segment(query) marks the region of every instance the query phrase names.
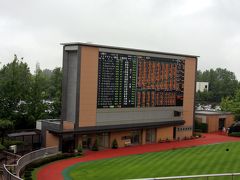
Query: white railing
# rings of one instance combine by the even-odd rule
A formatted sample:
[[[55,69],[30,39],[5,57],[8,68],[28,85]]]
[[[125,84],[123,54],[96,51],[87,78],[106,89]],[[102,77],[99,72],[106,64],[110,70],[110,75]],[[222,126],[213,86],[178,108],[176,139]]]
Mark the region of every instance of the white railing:
[[[18,160],[16,164],[12,165],[5,165],[4,163],[3,170],[3,176],[4,180],[22,180],[19,176],[22,169],[28,164],[38,159],[42,158],[59,153],[58,148],[59,147],[48,147],[50,148],[45,148],[34,151],[31,152],[23,156]]]
[[[224,174],[210,174],[198,175],[182,176],[177,176],[163,177],[147,178],[131,179],[132,180],[171,180],[169,179],[174,180],[192,179],[198,178],[205,179],[210,179],[212,176],[212,178],[217,177],[229,177],[233,180],[235,180],[233,179],[239,180],[240,176],[240,173],[226,173]],[[237,178],[234,177],[239,177]]]

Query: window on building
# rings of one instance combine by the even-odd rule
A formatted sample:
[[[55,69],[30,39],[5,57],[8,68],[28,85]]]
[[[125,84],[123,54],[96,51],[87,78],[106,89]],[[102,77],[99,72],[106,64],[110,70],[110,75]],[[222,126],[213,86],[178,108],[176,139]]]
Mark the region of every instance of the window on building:
[[[177,111],[174,111],[174,117],[180,117],[181,116],[181,112]]]

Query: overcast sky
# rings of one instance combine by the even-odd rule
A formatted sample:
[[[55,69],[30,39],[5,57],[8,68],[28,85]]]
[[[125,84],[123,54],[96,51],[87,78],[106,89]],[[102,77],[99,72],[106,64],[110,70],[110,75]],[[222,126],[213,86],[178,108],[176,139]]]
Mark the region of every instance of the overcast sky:
[[[58,66],[62,66],[62,47],[59,43],[66,42],[75,42],[77,41],[144,49],[176,53],[181,53],[199,55],[198,69],[202,70],[219,67],[228,69],[234,72],[240,81],[240,0],[94,0],[87,0],[83,1],[79,0],[0,0],[0,58],[1,66],[9,62],[13,59],[13,55],[16,54],[20,57],[24,57],[24,61],[28,63],[33,73],[36,63],[40,63],[41,68],[47,68],[52,69]]]

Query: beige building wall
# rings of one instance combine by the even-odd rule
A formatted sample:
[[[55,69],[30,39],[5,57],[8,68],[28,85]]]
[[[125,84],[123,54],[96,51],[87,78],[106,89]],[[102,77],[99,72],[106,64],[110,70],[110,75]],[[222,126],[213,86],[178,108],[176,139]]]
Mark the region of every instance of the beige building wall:
[[[184,92],[183,111],[183,119],[185,120],[185,124],[181,127],[187,127],[191,126],[193,127],[194,108],[195,94],[195,90],[196,80],[195,78],[196,74],[196,70],[197,62],[196,58],[192,58],[188,57],[185,60],[185,65],[184,84]],[[181,139],[185,137],[189,137],[192,136],[193,132],[193,130],[189,131],[186,131],[176,132],[176,137]]]
[[[49,132],[47,129],[46,134],[46,147],[60,146],[59,145],[59,137],[54,135],[50,133]]]
[[[146,144],[146,129],[143,129],[142,132],[142,139],[141,140],[142,144]]]
[[[156,139],[157,143],[158,142],[161,140],[167,140],[165,139],[172,140],[173,138],[173,127],[167,127],[165,128],[157,128]]]
[[[69,121],[63,121],[63,130],[70,130],[74,129],[74,126],[73,122]]]
[[[218,130],[219,116],[208,116],[207,119],[208,128],[208,132],[217,132]]]
[[[225,128],[226,128],[230,127],[234,122],[234,116],[230,114],[231,115],[219,115],[215,114],[217,115],[197,115],[197,121],[200,123],[207,123],[208,125],[208,130],[209,134],[211,132],[215,132],[219,131],[219,119],[221,118],[225,118],[225,126],[224,124]]]
[[[223,117],[218,115],[214,116],[207,116],[208,132],[215,132],[219,131],[219,119],[221,118],[225,118],[225,128],[227,128],[231,126],[234,122],[234,116],[232,115],[227,115]]]
[[[80,98],[79,123],[79,127],[90,126],[95,126],[96,124],[96,117],[97,97],[97,90],[98,80],[97,82],[98,74],[98,56],[99,52],[98,48],[82,46],[81,48],[80,71]]]
[[[186,58],[185,62],[185,66],[184,85],[184,92],[183,111],[183,117],[185,121],[185,125],[193,125],[194,106],[195,90],[195,83],[196,68],[197,62],[195,58]]]
[[[82,135],[79,135],[75,137],[75,142],[77,148],[79,145],[82,146]]]
[[[225,123],[226,128],[230,127],[235,121],[234,115],[228,115],[226,119],[226,125]]]
[[[191,138],[189,137],[193,136],[193,129],[191,130],[177,131],[176,134],[176,139],[179,139],[182,140],[180,139]],[[176,126],[179,127],[185,127],[183,126]]]
[[[124,147],[125,145],[125,140],[122,139],[123,136],[131,136],[131,131],[123,131],[119,132],[111,132],[110,135],[110,147],[111,147],[113,140],[116,139],[118,143],[118,147]]]

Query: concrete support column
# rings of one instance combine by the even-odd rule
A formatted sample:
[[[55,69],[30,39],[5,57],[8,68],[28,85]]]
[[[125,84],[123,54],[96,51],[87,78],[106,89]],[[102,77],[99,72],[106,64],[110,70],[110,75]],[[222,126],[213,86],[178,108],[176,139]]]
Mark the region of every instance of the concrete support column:
[[[76,149],[80,144],[82,147],[82,136],[80,135],[75,135],[75,143]]]
[[[61,151],[62,153],[63,147],[63,141],[62,143],[63,139],[62,135],[60,135],[59,138],[59,151]]]
[[[142,142],[141,140],[142,144],[146,144],[146,129],[143,129],[142,132]]]
[[[60,140],[59,142],[59,137],[51,133],[47,130],[46,133],[46,147],[59,146]]]

